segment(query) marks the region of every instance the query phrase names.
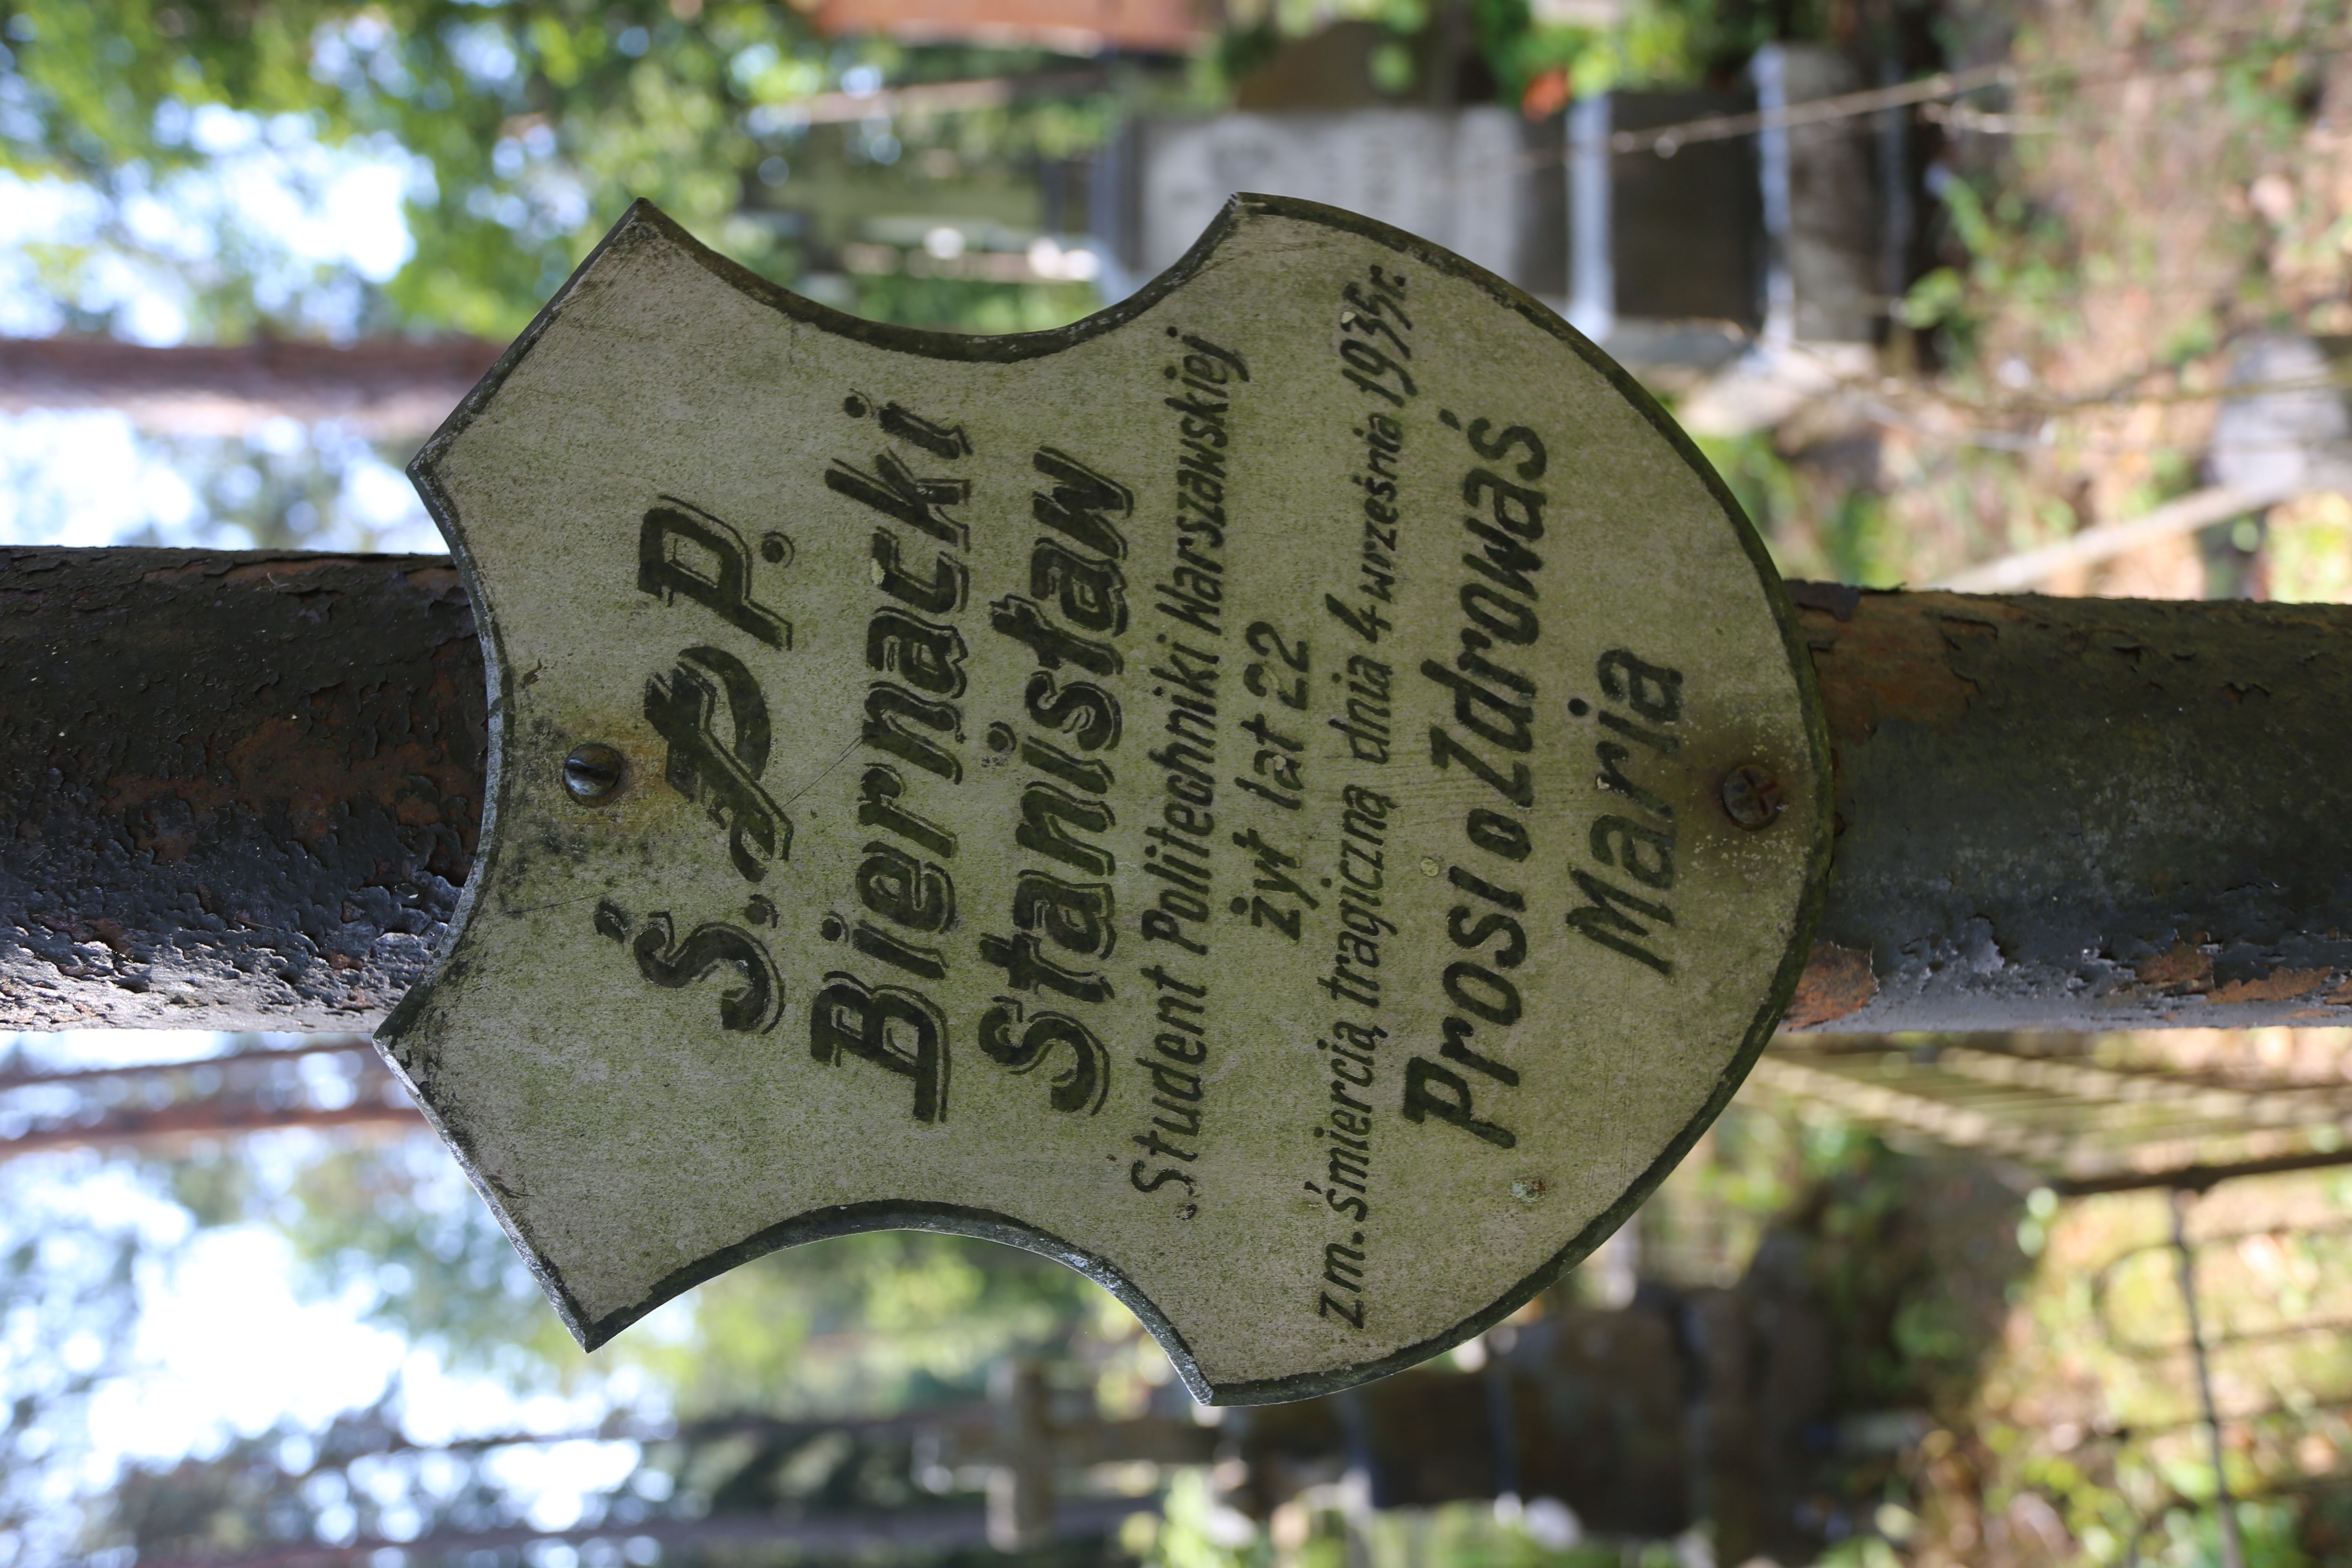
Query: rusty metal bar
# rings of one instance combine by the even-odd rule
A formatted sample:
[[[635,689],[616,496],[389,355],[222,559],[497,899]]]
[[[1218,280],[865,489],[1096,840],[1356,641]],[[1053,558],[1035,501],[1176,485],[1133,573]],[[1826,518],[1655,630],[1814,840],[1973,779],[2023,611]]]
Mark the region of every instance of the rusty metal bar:
[[[134,1026],[344,1030],[367,1029],[427,967],[476,849],[486,752],[486,685],[470,606],[454,567],[440,558],[13,549],[0,553],[0,1025],[21,1028]]]
[[[1791,1026],[1843,1030],[2074,1030],[2337,1023],[2352,1013],[2352,607],[1887,593],[1792,584],[1831,721],[1837,795],[1836,865],[1815,959],[1791,1013]]]
[[[2106,1029],[2352,1020],[2352,608],[1892,594],[1792,584],[1832,729],[1840,837],[1822,940],[1790,1016],[1798,1030]],[[423,971],[458,897],[477,842],[488,722],[480,653],[457,574],[437,557],[12,548],[0,554],[0,1027],[154,1026],[331,1030],[370,1027]]]

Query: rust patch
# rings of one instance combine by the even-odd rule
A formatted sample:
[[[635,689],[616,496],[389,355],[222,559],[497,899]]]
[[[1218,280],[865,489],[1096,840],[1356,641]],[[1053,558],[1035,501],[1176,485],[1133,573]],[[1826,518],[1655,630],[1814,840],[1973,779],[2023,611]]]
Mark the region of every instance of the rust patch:
[[[1878,987],[1868,952],[1839,946],[1826,941],[1815,942],[1782,1025],[1791,1030],[1813,1029],[1856,1012],[1875,997]]]
[[[405,579],[413,587],[438,597],[455,596],[463,597],[465,593],[461,575],[453,565],[437,565],[406,572]]]
[[[2230,983],[2211,992],[2208,1000],[2216,1005],[2252,1002],[2282,1002],[2304,996],[2326,983],[2332,972],[2326,968],[2298,971],[2280,970],[2262,978]]]
[[[1863,595],[1846,616],[1801,601],[1800,617],[1821,686],[1832,742],[1843,747],[1866,742],[1884,723],[1895,719],[1938,729],[1959,721],[1979,691],[1978,684],[1954,669],[1955,629],[1944,624],[1949,619],[1966,618],[1965,635],[1977,638],[1998,637],[2000,628],[1988,620],[1980,601],[1961,601],[1949,595]],[[1964,618],[1947,614],[1963,605],[1969,606]]]
[[[2192,991],[2204,991],[2212,982],[2213,965],[2211,956],[2188,942],[2178,942],[2171,950],[2135,967],[2135,975],[2142,984],[2161,987],[2184,987]]]
[[[199,819],[238,809],[283,814],[297,838],[314,847],[331,837],[339,814],[358,799],[370,800],[408,827],[455,826],[470,855],[478,826],[479,765],[471,753],[427,726],[416,726],[395,737],[396,714],[374,711],[356,695],[335,686],[310,694],[310,717],[268,717],[238,734],[207,737],[221,754],[196,776],[117,775],[107,779],[100,810],[124,818],[137,848],[169,855],[169,838],[152,819],[155,802],[167,797],[183,802]],[[442,668],[418,695],[428,712],[457,710],[462,699],[449,672]]]

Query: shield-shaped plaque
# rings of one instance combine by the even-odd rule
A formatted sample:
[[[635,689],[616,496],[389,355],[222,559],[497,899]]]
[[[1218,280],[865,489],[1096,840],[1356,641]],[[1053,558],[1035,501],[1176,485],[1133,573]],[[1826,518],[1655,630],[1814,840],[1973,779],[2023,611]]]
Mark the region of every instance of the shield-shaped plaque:
[[[412,470],[465,570],[493,667],[492,789],[481,854],[441,967],[386,1023],[383,1042],[583,1343],[593,1346],[690,1285],[772,1247],[872,1227],[952,1230],[1032,1248],[1087,1273],[1139,1312],[1202,1399],[1261,1403],[1339,1388],[1433,1354],[1494,1324],[1617,1226],[1727,1102],[1780,1014],[1801,967],[1828,860],[1827,740],[1776,574],[1726,489],[1647,395],[1548,310],[1475,266],[1403,233],[1321,205],[1243,195],[1179,266],[1127,301],[1062,331],[988,339],[876,326],[789,294],[713,255],[646,205],[634,208],[424,450]]]

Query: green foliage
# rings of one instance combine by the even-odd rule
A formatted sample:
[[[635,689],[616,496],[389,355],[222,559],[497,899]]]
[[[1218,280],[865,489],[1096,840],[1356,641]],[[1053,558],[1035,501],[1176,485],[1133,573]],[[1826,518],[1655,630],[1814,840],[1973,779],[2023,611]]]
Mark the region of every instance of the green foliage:
[[[705,241],[765,275],[790,281],[803,260],[793,238],[744,209],[746,183],[765,162],[798,153],[812,138],[792,110],[862,61],[915,79],[1034,68],[1048,58],[1034,51],[932,49],[916,57],[885,43],[854,47],[818,39],[791,7],[737,0],[674,7],[656,0],[521,0],[492,6],[451,0],[263,0],[236,7],[117,0],[0,0],[7,124],[0,161],[23,176],[81,180],[120,203],[207,159],[207,108],[257,115],[273,132],[408,154],[415,162],[406,206],[415,256],[365,301],[359,328],[449,330],[496,337],[516,332],[635,196],[653,199]],[[946,119],[904,131],[997,158],[1064,153],[1098,142],[1108,123],[1097,108],[1056,104]],[[234,266],[225,268],[199,312],[207,335],[237,337],[282,316]],[[867,147],[884,165],[912,151],[893,134]],[[135,252],[139,238],[117,222],[110,238]],[[1065,300],[1027,314],[1056,316]]]
[[[1065,1352],[1083,1331],[1100,1290],[1066,1268],[1016,1249],[962,1237],[912,1232],[884,1232],[837,1239],[770,1255],[698,1288],[676,1331],[635,1336],[615,1345],[609,1358],[644,1367],[667,1388],[680,1412],[690,1415],[755,1409],[784,1414],[887,1410],[982,1397],[989,1365],[1011,1353]]]
[[[373,1301],[373,1316],[393,1324],[459,1370],[490,1372],[520,1387],[549,1387],[581,1375],[583,1361],[512,1247],[437,1146],[423,1139],[332,1147],[305,1171],[283,1225],[320,1288],[332,1293],[356,1289]]]
[[[883,275],[856,277],[851,309],[868,319],[938,329],[992,334],[1047,331],[1083,318],[1099,306],[1092,286],[1065,283],[1038,285],[996,283]]]
[[[579,1352],[487,1209],[430,1140],[334,1149],[304,1173],[287,1228],[318,1289],[360,1290],[373,1314],[462,1370],[488,1372],[518,1387],[561,1387],[631,1366],[652,1377],[670,1408],[688,1417],[755,1411],[782,1415],[887,1410],[982,1395],[987,1366],[1010,1352],[1062,1351],[1085,1333],[1102,1291],[1068,1269],[1016,1249],[957,1237],[894,1231],[846,1237],[772,1254],[709,1281],[591,1359]]]
[[[1471,0],[1482,49],[1508,101],[1518,101],[1532,80],[1549,70],[1565,70],[1572,91],[1580,97],[1622,88],[1690,87],[1740,68],[1758,47],[1778,39],[1828,39],[1837,8],[1828,0],[1798,0],[1789,5],[1763,0],[1628,0],[1622,21],[1608,30],[1538,24],[1524,0]]]
[[[1328,1489],[1308,1492],[1279,1512],[1271,1533],[1218,1501],[1203,1472],[1179,1472],[1168,1489],[1161,1515],[1129,1518],[1118,1543],[1148,1568],[1415,1568],[1434,1563],[1447,1568],[1620,1568],[1630,1562],[1665,1568],[1688,1559],[1661,1542],[1640,1548],[1619,1541],[1582,1542],[1563,1548],[1543,1544],[1517,1520],[1502,1520],[1489,1502],[1467,1502],[1371,1514],[1339,1506]],[[1287,1531],[1300,1532],[1279,1550],[1274,1538]]]

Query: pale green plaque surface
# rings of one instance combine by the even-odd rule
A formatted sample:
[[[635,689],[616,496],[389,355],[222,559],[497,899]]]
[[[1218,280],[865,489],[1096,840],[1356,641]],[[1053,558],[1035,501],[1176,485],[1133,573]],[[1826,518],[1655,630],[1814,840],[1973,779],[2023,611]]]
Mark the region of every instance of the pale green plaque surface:
[[[387,1023],[382,1039],[582,1341],[593,1346],[675,1293],[763,1249],[857,1229],[918,1226],[1012,1241],[1085,1269],[1139,1312],[1202,1398],[1244,1404],[1310,1394],[1410,1364],[1490,1325],[1607,1236],[1722,1108],[1794,985],[1827,863],[1826,738],[1788,609],[1758,542],[1690,445],[1616,367],[1534,301],[1436,247],[1328,207],[1241,196],[1181,266],[1123,304],[1062,332],[986,340],[859,322],[752,279],[640,204],[412,466],[466,571],[494,662],[493,788],[482,853],[442,967]]]

